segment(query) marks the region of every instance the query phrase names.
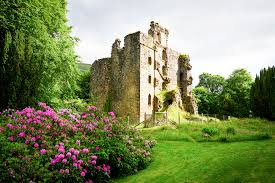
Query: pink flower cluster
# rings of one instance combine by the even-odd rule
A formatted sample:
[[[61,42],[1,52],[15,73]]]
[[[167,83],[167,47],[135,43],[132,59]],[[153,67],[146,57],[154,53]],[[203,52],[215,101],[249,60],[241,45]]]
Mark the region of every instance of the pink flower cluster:
[[[37,104],[40,108],[40,111],[29,107],[13,112],[8,111],[3,113],[7,118],[11,119],[8,124],[0,127],[0,133],[5,133],[9,141],[22,143],[30,148],[36,156],[40,156],[42,160],[47,160],[50,164],[51,170],[58,172],[60,176],[68,176],[76,172],[77,172],[77,176],[82,177],[88,183],[94,182],[89,178],[93,175],[102,174],[108,176],[111,170],[109,159],[99,156],[102,152],[106,151],[105,147],[98,143],[97,139],[101,139],[105,138],[106,142],[116,139],[116,134],[114,130],[118,124],[114,112],[109,112],[106,116],[98,115],[97,108],[94,106],[89,106],[86,112],[78,113],[73,113],[72,110],[62,109],[58,112],[55,111],[44,103],[41,102]],[[122,162],[124,158],[120,156],[115,155],[114,159],[118,164]],[[145,156],[150,156],[150,152],[144,151],[139,154]],[[131,145],[134,143],[126,143],[127,147]],[[145,145],[150,144],[146,142]]]

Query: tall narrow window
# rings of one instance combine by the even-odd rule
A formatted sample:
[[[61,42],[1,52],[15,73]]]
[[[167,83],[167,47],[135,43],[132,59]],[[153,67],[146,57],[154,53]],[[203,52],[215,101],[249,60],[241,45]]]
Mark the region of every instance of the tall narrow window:
[[[167,59],[167,52],[165,48],[162,52],[162,60],[166,61]]]
[[[180,82],[183,82],[183,73],[181,71],[180,76]]]
[[[148,98],[148,105],[151,105],[151,95],[149,93]]]
[[[150,57],[148,57],[148,64],[151,65],[152,63],[152,58]]]
[[[157,40],[160,45],[161,43],[161,35],[159,31],[157,34]]]
[[[151,75],[149,75],[148,78],[148,83],[151,83]]]

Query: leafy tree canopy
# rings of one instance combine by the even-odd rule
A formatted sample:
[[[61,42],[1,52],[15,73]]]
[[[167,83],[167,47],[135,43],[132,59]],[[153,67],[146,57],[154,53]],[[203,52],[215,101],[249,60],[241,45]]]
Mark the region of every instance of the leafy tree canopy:
[[[217,94],[222,93],[225,82],[225,78],[219,75],[215,75],[207,73],[204,73],[199,76],[199,85],[198,83],[197,87],[204,87],[208,89],[210,93]]]
[[[76,81],[78,70],[76,64],[77,57],[74,51],[74,46],[77,40],[70,36],[71,28],[67,25],[66,10],[66,0],[15,0],[3,1],[0,1],[0,45],[0,95],[1,99],[0,104],[0,110],[8,106],[13,107],[21,107],[34,104],[38,101],[45,101],[49,102],[53,97],[66,98],[74,96],[74,92],[77,88]]]

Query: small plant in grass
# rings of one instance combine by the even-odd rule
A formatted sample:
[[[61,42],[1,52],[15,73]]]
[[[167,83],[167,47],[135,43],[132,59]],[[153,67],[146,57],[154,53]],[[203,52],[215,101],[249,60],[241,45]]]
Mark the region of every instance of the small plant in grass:
[[[227,127],[229,128],[226,128],[226,131],[227,135],[230,134],[235,135],[236,133],[235,128],[231,127]]]
[[[208,134],[210,136],[218,135],[219,134],[219,130],[217,128],[211,127],[206,127],[202,129],[202,133],[204,134]]]

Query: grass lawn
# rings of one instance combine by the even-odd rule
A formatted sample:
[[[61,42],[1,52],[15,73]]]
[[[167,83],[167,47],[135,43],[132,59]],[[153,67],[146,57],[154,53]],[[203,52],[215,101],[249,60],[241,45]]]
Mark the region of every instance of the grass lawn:
[[[114,180],[118,183],[123,182],[146,182],[150,183],[155,182],[212,182],[275,182],[275,142],[274,138],[269,140],[261,140],[262,138],[257,139],[258,136],[246,137],[245,134],[258,134],[265,133],[274,134],[275,125],[269,122],[256,120],[243,120],[237,121],[203,124],[199,123],[185,124],[179,126],[175,129],[171,129],[166,127],[144,130],[145,135],[157,139],[158,143],[153,149],[154,161],[146,169],[141,171],[134,175]],[[225,143],[219,142],[215,142],[215,140],[219,141],[219,137],[209,137],[213,140],[210,142],[203,142],[201,137],[197,136],[199,131],[201,134],[201,129],[205,127],[211,127],[215,126],[220,132],[218,136],[225,136],[223,130],[229,126],[235,128],[237,138],[228,138],[236,142]],[[170,140],[165,140],[166,138]]]

